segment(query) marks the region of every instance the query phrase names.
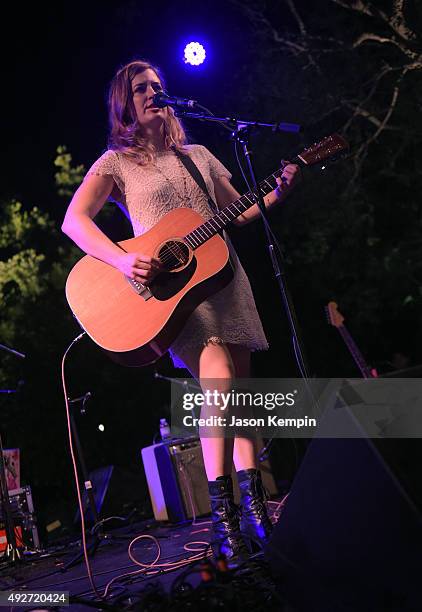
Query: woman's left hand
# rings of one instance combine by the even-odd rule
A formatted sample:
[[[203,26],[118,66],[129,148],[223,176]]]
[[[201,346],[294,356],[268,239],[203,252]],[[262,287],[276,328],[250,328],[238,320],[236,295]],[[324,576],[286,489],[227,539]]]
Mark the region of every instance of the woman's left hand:
[[[299,166],[295,164],[291,164],[290,162],[282,160],[282,165],[283,171],[280,178],[275,179],[279,186],[274,190],[278,200],[281,201],[287,196],[294,187],[301,179],[301,170]]]

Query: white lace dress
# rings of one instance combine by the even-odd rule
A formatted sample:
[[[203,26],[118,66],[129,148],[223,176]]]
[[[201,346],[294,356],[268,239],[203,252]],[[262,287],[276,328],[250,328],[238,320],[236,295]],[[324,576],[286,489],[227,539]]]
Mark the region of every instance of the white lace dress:
[[[157,154],[154,164],[142,167],[126,156],[118,152],[107,150],[94,164],[86,174],[111,175],[122,195],[119,202],[128,212],[133,228],[135,236],[141,235],[153,226],[169,211],[180,206],[190,206],[207,220],[215,214],[205,195],[172,151],[168,151]],[[185,367],[184,356],[206,345],[209,341],[231,343],[245,346],[252,350],[266,350],[268,345],[256,307],[249,281],[229,239],[227,239],[234,271],[234,278],[226,287],[200,304],[190,316],[185,326],[171,347],[170,354],[176,367]],[[202,145],[186,145],[186,152],[191,156],[204,178],[211,197],[215,200],[214,186],[212,179],[221,176],[232,177],[227,169]]]

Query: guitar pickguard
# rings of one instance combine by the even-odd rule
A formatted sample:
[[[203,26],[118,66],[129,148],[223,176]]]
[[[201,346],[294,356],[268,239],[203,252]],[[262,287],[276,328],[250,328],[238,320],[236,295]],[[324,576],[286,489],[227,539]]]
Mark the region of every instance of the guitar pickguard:
[[[197,261],[195,256],[193,256],[189,264],[179,272],[161,272],[148,286],[151,292],[156,299],[162,301],[168,300],[180,291],[187,284],[194,274],[197,268]]]

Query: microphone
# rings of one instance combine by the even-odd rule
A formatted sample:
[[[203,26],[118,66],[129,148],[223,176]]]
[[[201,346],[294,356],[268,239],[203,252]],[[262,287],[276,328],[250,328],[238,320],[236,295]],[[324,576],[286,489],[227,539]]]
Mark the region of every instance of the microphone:
[[[298,124],[281,122],[277,124],[273,127],[273,132],[287,132],[296,133],[303,132],[304,130],[303,126],[302,126]]]
[[[169,96],[164,92],[157,92],[153,97],[153,102],[156,107],[163,108],[169,106],[177,108],[193,108],[197,103],[195,100],[170,96]]]

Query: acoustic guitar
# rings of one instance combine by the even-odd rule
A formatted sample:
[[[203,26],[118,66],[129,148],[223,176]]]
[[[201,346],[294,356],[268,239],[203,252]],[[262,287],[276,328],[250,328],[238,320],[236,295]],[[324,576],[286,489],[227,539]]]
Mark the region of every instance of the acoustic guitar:
[[[119,242],[119,246],[126,252],[139,252],[160,260],[162,270],[147,287],[129,278],[112,266],[88,255],[78,261],[69,274],[66,285],[66,297],[76,319],[92,340],[109,353],[114,360],[124,365],[139,366],[154,362],[167,351],[181,330],[188,317],[201,302],[227,285],[233,277],[227,245],[220,234],[228,225],[256,202],[256,194],[252,191],[245,194],[206,221],[196,212],[189,208],[180,208],[170,211],[152,228],[140,236]],[[316,164],[338,155],[348,149],[348,144],[341,135],[333,134],[303,151],[293,162],[308,166]],[[277,186],[276,179],[283,173],[280,168],[259,184],[260,191],[264,196]]]

